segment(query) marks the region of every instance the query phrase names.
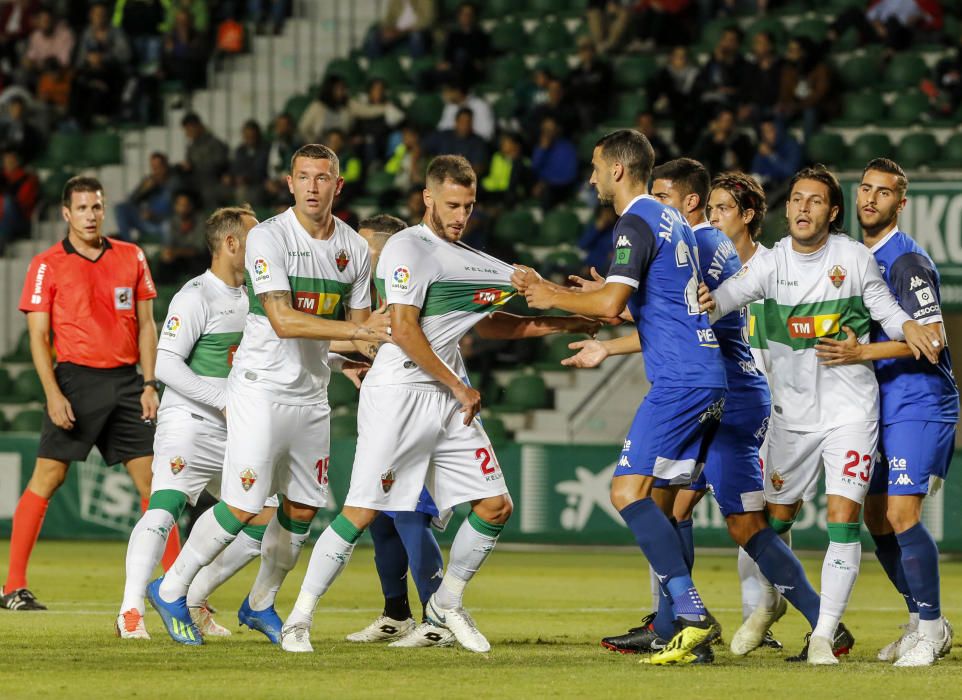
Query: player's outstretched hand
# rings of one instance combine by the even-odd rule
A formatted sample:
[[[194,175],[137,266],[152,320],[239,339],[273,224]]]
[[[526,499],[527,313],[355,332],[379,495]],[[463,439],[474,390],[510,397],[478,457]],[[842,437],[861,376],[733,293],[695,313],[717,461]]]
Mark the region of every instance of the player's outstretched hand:
[[[350,360],[345,360],[342,365],[341,370],[344,375],[353,383],[356,388],[360,389],[363,380],[371,366],[369,363]]]
[[[581,368],[593,368],[598,366],[608,357],[609,353],[603,343],[594,339],[578,341],[573,342],[568,345],[569,349],[580,351],[571,357],[562,360],[561,364],[565,366]]]
[[[390,327],[390,316],[386,311],[387,307],[384,306],[372,313],[359,327],[354,340],[374,341],[385,342],[391,342]]]
[[[515,270],[511,278],[511,284],[518,290],[523,293],[529,285],[541,282],[542,278],[538,272],[531,268],[520,264],[514,264]]]
[[[605,283],[605,278],[599,273],[595,267],[591,267],[590,270],[591,279],[586,279],[576,275],[569,275],[568,280],[574,290],[584,292],[591,292],[596,291],[604,287]]]
[[[819,338],[818,342],[815,347],[817,356],[823,365],[832,366],[854,364],[864,361],[862,355],[863,346],[859,342],[853,330],[846,325],[841,328],[846,334],[846,340],[838,340],[826,337]]]
[[[147,421],[154,421],[157,417],[159,405],[159,401],[158,392],[151,386],[145,386],[141,394],[140,400],[142,408],[142,420]]]
[[[933,326],[924,326],[915,321],[911,320],[903,324],[902,328],[905,335],[905,341],[909,346],[917,360],[924,356],[933,364],[937,364],[940,353],[943,347],[942,333]]]
[[[69,400],[61,393],[57,396],[53,397],[47,401],[47,408],[48,414],[53,424],[65,430],[72,430],[75,424],[76,419]]]
[[[478,391],[462,383],[452,391],[462,407],[460,412],[464,415],[463,424],[468,426],[480,411],[481,405],[481,396]]]
[[[714,310],[716,305],[710,291],[705,283],[701,282],[698,288],[698,299],[701,312],[710,312]]]

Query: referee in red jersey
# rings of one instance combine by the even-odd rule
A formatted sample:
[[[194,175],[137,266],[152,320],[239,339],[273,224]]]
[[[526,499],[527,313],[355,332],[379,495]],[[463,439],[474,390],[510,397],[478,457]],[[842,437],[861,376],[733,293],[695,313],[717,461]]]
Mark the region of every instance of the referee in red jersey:
[[[14,512],[8,574],[0,596],[0,606],[13,610],[45,610],[27,588],[26,568],[50,499],[65,479],[70,461],[84,461],[95,443],[108,464],[124,463],[143,499],[149,496],[155,420],[159,403],[154,370],[158,337],[151,306],[156,293],[144,254],[137,246],[102,236],[105,209],[103,189],[98,179],[81,176],[70,179],[63,189],[62,214],[69,228],[66,238],[32,259],[18,308],[26,313],[32,358],[46,395],[46,409],[34,472]],[[54,367],[50,345],[51,330],[58,364]],[[139,361],[143,376],[136,370]]]

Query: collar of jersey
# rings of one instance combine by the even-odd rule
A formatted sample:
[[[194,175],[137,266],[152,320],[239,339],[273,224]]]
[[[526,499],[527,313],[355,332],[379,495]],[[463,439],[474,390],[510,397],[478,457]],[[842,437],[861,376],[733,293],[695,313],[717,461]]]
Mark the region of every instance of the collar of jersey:
[[[236,296],[241,294],[243,285],[238,287],[231,286],[219,278],[208,268],[204,273],[204,277],[217,289],[227,294]]]
[[[713,228],[709,221],[705,221],[701,223],[700,223],[693,227],[692,228],[693,231],[699,230],[705,228]]]
[[[326,239],[318,239],[312,236],[303,226],[296,216],[292,206],[286,212],[290,217],[293,223],[292,228],[297,234],[305,237],[315,243],[326,245],[330,243],[338,233],[338,217],[332,215],[334,226],[330,237]]]
[[[898,224],[896,223],[889,232],[884,235],[876,244],[869,248],[870,252],[874,254],[887,244],[887,243],[893,236],[899,232]]]
[[[63,239],[62,245],[67,254],[75,254],[84,259],[94,263],[100,260],[106,252],[112,248],[109,238],[105,236],[102,236],[103,246],[99,255],[93,259],[87,257],[80,254],[69,240],[69,235]]]
[[[643,194],[637,196],[631,200],[625,208],[620,212],[619,216],[623,216],[635,203],[643,199],[651,199],[657,201],[659,201],[649,194]]]

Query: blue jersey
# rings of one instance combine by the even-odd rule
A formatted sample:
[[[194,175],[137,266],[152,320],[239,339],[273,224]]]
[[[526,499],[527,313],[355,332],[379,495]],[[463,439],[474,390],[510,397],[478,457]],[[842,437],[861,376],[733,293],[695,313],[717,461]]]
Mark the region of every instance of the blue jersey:
[[[636,323],[644,356],[647,378],[653,386],[676,387],[726,388],[727,384],[719,345],[706,314],[699,312],[697,287],[701,279],[698,263],[698,246],[691,228],[676,210],[662,204],[648,194],[636,198],[629,204],[616,224],[613,233],[615,253],[606,281],[629,285],[635,290],[629,298],[628,307]]]
[[[726,412],[745,406],[754,406],[770,402],[770,394],[767,380],[756,367],[750,350],[747,308],[743,307],[716,321],[712,326],[719,344],[725,368],[728,387],[726,399]],[[716,289],[722,282],[736,274],[743,267],[732,241],[723,233],[706,222],[696,226],[693,230],[697,244],[701,276],[710,290]]]
[[[946,347],[940,355],[938,364],[934,365],[925,359],[917,360],[913,358],[887,359],[874,362],[880,392],[881,420],[883,425],[903,421],[957,422],[959,415],[959,393],[953,376],[949,351]],[[913,319],[921,323],[942,322],[940,286],[940,276],[931,258],[910,236],[896,229],[871,249],[886,283],[904,311]],[[871,341],[878,342],[890,340],[881,328],[874,322],[871,327]]]

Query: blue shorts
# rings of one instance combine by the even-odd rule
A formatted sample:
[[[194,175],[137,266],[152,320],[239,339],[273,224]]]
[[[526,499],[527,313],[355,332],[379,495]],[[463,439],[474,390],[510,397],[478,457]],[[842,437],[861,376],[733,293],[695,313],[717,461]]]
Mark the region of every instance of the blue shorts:
[[[725,388],[664,388],[652,387],[636,413],[614,473],[614,477],[628,475],[655,476],[657,486],[686,485],[698,477],[704,466],[705,456],[718,425],[724,406]]]
[[[927,495],[930,491],[930,481],[933,477],[942,479],[946,477],[953,453],[956,425],[952,423],[921,421],[903,421],[882,426],[879,441],[879,459],[876,463],[869,488],[869,495],[885,494],[892,495]]]
[[[710,488],[723,516],[764,510],[765,505],[763,476],[760,461],[759,450],[767,431],[770,412],[770,403],[766,402],[753,406],[747,406],[732,410],[726,408],[714,439],[708,451],[704,469],[701,475],[689,488],[694,491]]]
[[[423,488],[414,511],[428,515],[434,518],[439,517],[439,512],[430,494],[426,488]],[[385,511],[384,514],[389,517],[394,518],[396,511]]]

